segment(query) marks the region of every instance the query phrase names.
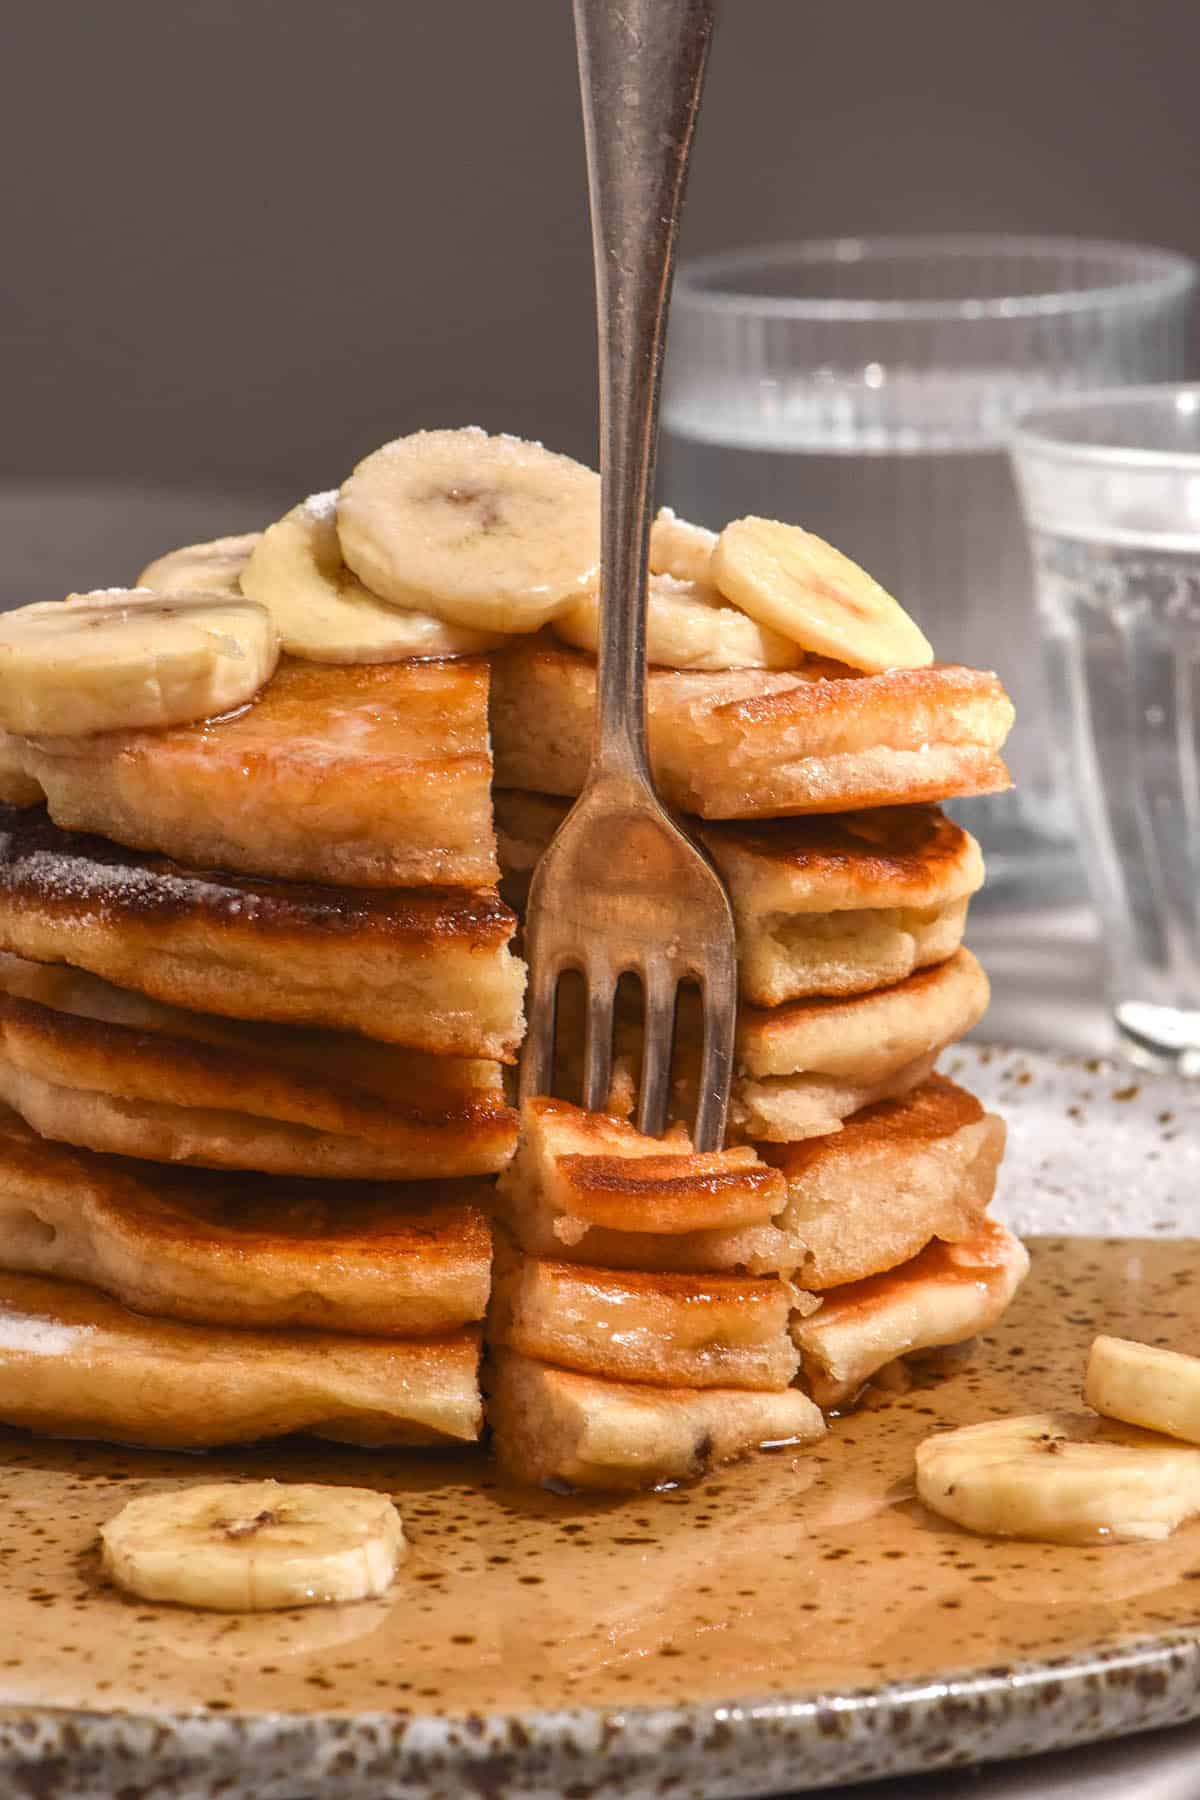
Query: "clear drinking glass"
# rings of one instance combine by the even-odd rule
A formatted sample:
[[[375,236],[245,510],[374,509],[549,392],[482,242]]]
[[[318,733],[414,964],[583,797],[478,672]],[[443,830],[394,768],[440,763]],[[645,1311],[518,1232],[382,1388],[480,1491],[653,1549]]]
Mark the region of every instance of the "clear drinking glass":
[[[1085,395],[1032,412],[1021,420],[1014,439],[1014,456],[1037,568],[1039,609],[1054,714],[1067,745],[1090,885],[1102,919],[1111,1006],[1123,1047],[1140,1064],[1200,1077],[1200,386],[1165,386]]]
[[[810,242],[724,254],[684,265],[676,285],[663,410],[662,500],[712,527],[749,512],[798,521],[837,544],[883,582],[921,622],[941,659],[997,668],[1017,703],[1018,726],[1010,745],[1015,791],[970,805],[969,821],[984,841],[992,883],[1017,881],[1031,895],[1077,874],[1069,803],[1056,771],[1058,741],[1036,650],[1032,573],[1006,445],[1015,414],[1063,390],[1173,378],[1185,373],[1186,329],[1196,272],[1189,260],[1153,249],[1097,242],[963,236]]]

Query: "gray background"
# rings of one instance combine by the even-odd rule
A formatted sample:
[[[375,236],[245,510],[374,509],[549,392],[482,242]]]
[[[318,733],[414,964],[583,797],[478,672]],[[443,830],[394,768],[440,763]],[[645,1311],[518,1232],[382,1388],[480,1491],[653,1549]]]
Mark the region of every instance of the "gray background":
[[[0,231],[0,479],[109,476],[295,494],[335,482],[374,443],[418,424],[476,423],[518,431],[590,457],[595,426],[590,271],[569,0],[10,0],[3,10]],[[685,228],[685,251],[794,235],[925,228],[1061,231],[1139,238],[1199,252],[1200,8],[1189,0],[724,0]]]

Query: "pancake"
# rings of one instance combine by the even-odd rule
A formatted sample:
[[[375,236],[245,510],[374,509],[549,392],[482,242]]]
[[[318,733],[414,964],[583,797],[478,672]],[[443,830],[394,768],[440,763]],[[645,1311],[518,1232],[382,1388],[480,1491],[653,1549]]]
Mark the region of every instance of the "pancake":
[[[487,1342],[565,1368],[609,1379],[696,1388],[780,1389],[789,1385],[798,1369],[798,1357],[787,1332],[792,1289],[777,1278],[620,1272],[498,1251],[493,1297],[487,1325]]]
[[[419,1180],[493,1173],[508,1161],[516,1140],[516,1116],[506,1103],[498,1063],[431,1057],[342,1034],[249,1024],[184,1011],[120,990],[87,973],[0,956],[0,1097],[41,1134],[94,1150],[158,1161],[345,1179]]]
[[[890,1270],[918,1253],[933,1237],[952,1243],[974,1235],[992,1197],[1005,1139],[1005,1125],[973,1097],[941,1076],[935,1076],[909,1096],[865,1109],[834,1136],[786,1146],[762,1145],[760,1154],[786,1177],[789,1202],[777,1222],[806,1246],[795,1277],[803,1287],[819,1291]]]
[[[440,1446],[476,1440],[482,1413],[478,1385],[479,1333],[474,1329],[439,1338],[403,1341],[296,1331],[246,1332],[140,1317],[89,1287],[26,1275],[0,1273],[0,1423],[58,1437],[194,1450],[274,1438],[297,1432],[368,1446]]]
[[[227,718],[171,729],[102,733],[90,737],[14,740],[22,771],[43,789],[51,818],[63,828],[92,832],[136,849],[161,853],[187,866],[354,887],[474,886],[496,880],[487,720],[488,664],[481,660],[329,666],[286,660],[253,704]]]
[[[799,1446],[816,1441],[825,1431],[819,1408],[797,1388],[768,1392],[714,1388],[657,1387],[605,1380],[556,1368],[507,1350],[492,1357],[486,1379],[494,1450],[503,1474],[525,1484],[603,1491],[634,1491],[699,1478],[714,1466],[767,1447]]]
[[[720,1154],[753,1158],[722,1178],[696,1167],[707,1159],[679,1155],[675,1181],[661,1144],[616,1121],[542,1100],[525,1109],[518,1155],[497,1186],[502,1215],[528,1255],[611,1268],[791,1275],[804,1289],[825,1289],[887,1270],[913,1257],[934,1237],[952,1241],[971,1236],[990,1202],[1005,1136],[1003,1123],[955,1085],[936,1075],[904,1099],[866,1108],[832,1136],[792,1145],[760,1145],[757,1158],[746,1148]],[[764,1162],[785,1178],[785,1196],[761,1179]],[[649,1157],[634,1178],[623,1159]]]
[[[970,897],[983,883],[983,862],[975,839],[933,806],[890,807],[837,818],[817,816],[746,823],[692,823],[724,878],[735,914],[740,994],[744,1000],[763,1008],[818,995],[840,996],[872,991],[901,981],[917,969],[949,958],[960,945]],[[503,892],[518,910],[525,905],[529,876],[567,809],[566,800],[502,788],[494,796]]]
[[[917,1351],[957,1344],[997,1323],[1029,1269],[1029,1255],[1019,1240],[996,1221],[983,1220],[971,1236],[956,1243],[933,1242],[910,1261],[892,1271],[828,1291],[816,1312],[793,1319],[792,1337],[801,1355],[805,1387],[822,1407],[839,1406],[851,1401],[869,1378],[894,1360]]]
[[[778,1172],[765,1167],[747,1146],[698,1155],[683,1135],[661,1140],[641,1135],[630,1124],[601,1113],[588,1113],[564,1101],[538,1098],[523,1105],[517,1154],[497,1185],[498,1202],[520,1245],[531,1254],[553,1258],[596,1236],[635,1234],[640,1245],[639,1261],[621,1266],[654,1266],[665,1238],[765,1224],[786,1204],[786,1186]],[[605,1257],[571,1256],[571,1260],[606,1263]]]
[[[344,1029],[437,1054],[512,1059],[521,1037],[524,969],[509,947],[516,921],[492,887],[368,890],[260,882],[216,872],[192,873],[163,858],[119,848],[98,837],[62,831],[41,811],[0,813],[0,948],[43,962],[68,962],[170,1004],[234,1017]]]
[[[844,1120],[867,1106],[908,1093],[928,1077],[939,1054],[983,1018],[989,999],[988,979],[974,956],[964,948],[940,965],[919,971],[892,987],[868,994],[803,1000],[770,1009],[740,1006],[729,1118],[730,1140],[789,1142],[839,1131]],[[696,995],[684,994],[677,1015],[676,1062],[669,1103],[670,1117],[684,1122],[696,1117],[701,1027]],[[632,1116],[640,1083],[641,1013],[632,1005],[620,1010],[606,1110],[623,1119]],[[566,990],[562,999],[565,1042],[571,1046],[560,1059],[564,1088],[573,1098],[581,1092],[583,1025],[579,993]]]
[[[1011,703],[995,675],[946,664],[863,676],[840,665],[815,661],[795,671],[734,670],[715,673],[648,670],[647,697],[652,764],[660,790],[670,806],[705,818],[730,819],[836,812],[1003,791],[1011,784],[999,754],[1014,717]],[[541,635],[515,642],[495,657],[490,707],[497,785],[572,796],[583,787],[590,751],[595,688],[595,660]]]
[[[482,1183],[345,1184],[173,1169],[97,1155],[42,1140],[13,1112],[0,1111],[0,1269],[83,1281],[136,1310],[174,1319],[233,1327],[297,1327],[371,1335],[421,1337],[447,1334],[484,1317],[490,1288],[491,1232],[483,1208],[490,1197]]]
[[[807,1072],[862,1081],[881,1080],[920,1057],[938,1052],[970,1030],[985,1014],[990,995],[987,977],[975,957],[964,947],[943,963],[919,971],[892,987],[839,999],[813,998],[771,1008],[741,1007],[738,1020],[736,1054],[739,1071],[760,1078]]]

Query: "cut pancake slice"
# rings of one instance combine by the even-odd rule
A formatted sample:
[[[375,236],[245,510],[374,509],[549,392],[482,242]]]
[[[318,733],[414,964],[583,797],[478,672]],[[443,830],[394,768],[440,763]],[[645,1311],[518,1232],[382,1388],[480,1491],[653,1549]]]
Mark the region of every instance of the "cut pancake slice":
[[[798,1370],[798,1357],[788,1335],[789,1308],[794,1302],[792,1288],[778,1278],[620,1272],[499,1252],[488,1324],[488,1342],[558,1366],[609,1379],[698,1388],[722,1387],[771,1390],[788,1386]]]
[[[744,1000],[763,1008],[810,996],[866,993],[894,984],[921,968],[950,958],[960,945],[970,897],[983,882],[983,862],[977,845],[968,833],[933,806],[909,806],[854,813],[838,818],[814,816],[745,823],[696,823],[696,831],[727,883],[736,920],[740,992]],[[506,896],[519,909],[524,903],[530,874],[568,808],[564,799],[504,789],[495,794],[498,847]]]
[[[609,1268],[697,1272],[737,1271],[790,1274],[803,1289],[825,1289],[889,1269],[913,1256],[935,1237],[952,1241],[972,1235],[991,1199],[1004,1141],[1004,1124],[964,1091],[936,1075],[905,1098],[866,1108],[832,1136],[792,1145],[762,1145],[758,1158],[747,1148],[722,1153],[724,1158],[750,1157],[740,1172],[720,1178],[697,1167],[707,1160],[678,1152],[674,1180],[661,1142],[639,1136],[629,1125],[550,1101],[535,1101],[524,1110],[518,1154],[497,1188],[504,1217],[527,1254]],[[786,1180],[785,1193],[762,1180],[766,1161]]]
[[[1004,790],[1011,784],[999,754],[1013,720],[1013,707],[995,675],[943,664],[862,676],[838,664],[814,660],[797,671],[733,670],[716,673],[649,670],[647,684],[651,755],[659,787],[670,805],[705,818],[735,819],[901,805]],[[596,677],[594,660],[542,636],[516,643],[495,657],[491,711],[497,782],[503,786],[573,796],[582,786],[590,751]]]
[[[763,1145],[761,1154],[786,1177],[789,1201],[778,1223],[806,1247],[795,1277],[803,1287],[821,1291],[889,1270],[913,1256],[935,1237],[951,1242],[973,1237],[991,1200],[1005,1140],[1004,1121],[985,1111],[976,1099],[941,1076],[935,1076],[904,1099],[866,1108],[833,1137],[784,1146]]]
[[[12,1112],[0,1110],[0,1268],[85,1282],[138,1311],[187,1321],[237,1327],[295,1327],[373,1335],[421,1337],[450,1333],[483,1317],[490,1289],[491,1233],[483,1208],[490,1196],[481,1183],[352,1184],[172,1169],[90,1153],[40,1139]]]
[[[475,1329],[440,1338],[406,1341],[305,1332],[227,1330],[142,1317],[89,1287],[5,1272],[0,1275],[0,1422],[49,1435],[178,1449],[202,1449],[300,1433],[371,1446],[433,1446],[475,1441],[482,1423],[478,1383],[479,1333]]]
[[[802,1000],[769,1010],[743,1005],[739,1012],[729,1126],[732,1139],[786,1143],[836,1132],[846,1118],[879,1101],[904,1096],[927,1078],[938,1055],[975,1025],[986,1011],[990,988],[981,966],[967,949],[959,949],[947,962],[919,971],[894,987],[863,995]],[[671,1117],[682,1120],[695,1117],[702,1026],[695,994],[681,998],[676,1039],[678,1051],[670,1104]],[[607,1110],[622,1119],[632,1116],[640,1081],[641,1011],[632,1007],[620,1013]],[[561,999],[567,1042],[582,1046],[582,1016],[576,1028],[573,1007],[579,1004],[578,992],[566,991]],[[565,1082],[579,1087],[581,1049],[561,1058]]]
[[[491,1359],[488,1377],[488,1415],[501,1472],[521,1483],[588,1490],[633,1491],[700,1478],[711,1468],[759,1449],[807,1445],[822,1436],[825,1424],[817,1405],[797,1388],[768,1392],[714,1388],[657,1387],[604,1380],[555,1367],[504,1349]]]
[[[346,886],[478,885],[496,880],[487,717],[488,664],[477,659],[334,667],[285,661],[254,704],[230,717],[175,729],[113,732],[77,739],[14,740],[23,773],[40,784],[55,823],[168,856],[187,866]]]
[[[172,1005],[240,1018],[339,1028],[438,1054],[512,1059],[521,1038],[524,967],[509,948],[516,920],[491,887],[375,891],[256,881],[215,872],[192,873],[163,858],[123,849],[97,837],[62,831],[40,810],[0,813],[0,948],[43,962],[66,962]]]
[[[828,1291],[817,1311],[793,1319],[792,1336],[801,1355],[803,1381],[814,1399],[825,1408],[850,1402],[870,1377],[895,1360],[918,1351],[957,1344],[994,1325],[1006,1309],[1029,1269],[1029,1256],[1021,1242],[999,1222],[984,1219],[970,1236],[956,1243],[932,1242],[916,1257],[889,1272]]]
[[[434,1179],[496,1172],[507,1161],[515,1142],[516,1116],[505,1101],[498,1063],[423,1056],[347,1035],[231,1021],[168,1007],[75,970],[0,955],[0,1096],[41,1134],[95,1150],[159,1161],[348,1179]]]
[[[701,1234],[765,1228],[786,1203],[786,1185],[777,1171],[765,1167],[748,1146],[700,1155],[681,1134],[662,1140],[643,1136],[625,1121],[580,1109],[562,1100],[540,1098],[524,1103],[517,1154],[497,1185],[500,1208],[519,1244],[531,1255],[611,1266],[607,1254],[590,1254],[591,1245],[630,1241],[636,1248],[611,1267],[656,1267],[672,1241]]]

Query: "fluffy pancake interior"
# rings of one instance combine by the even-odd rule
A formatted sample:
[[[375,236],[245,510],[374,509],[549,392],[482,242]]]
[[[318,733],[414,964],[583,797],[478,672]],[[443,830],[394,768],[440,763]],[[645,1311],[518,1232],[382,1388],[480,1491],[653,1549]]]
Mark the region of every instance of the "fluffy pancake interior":
[[[827,1291],[817,1312],[793,1319],[792,1336],[801,1354],[804,1383],[818,1404],[826,1408],[849,1402],[870,1377],[895,1359],[920,1350],[953,1345],[993,1326],[1007,1307],[1029,1268],[1029,1256],[1020,1241],[995,1220],[983,1220],[969,1237],[954,1243],[932,1242],[915,1257],[894,1270]]]
[[[790,1384],[799,1362],[787,1335],[791,1288],[777,1278],[627,1273],[500,1253],[488,1329],[488,1341],[556,1365],[614,1379],[694,1387],[781,1388]]]
[[[554,1367],[503,1349],[492,1357],[488,1377],[488,1414],[500,1468],[516,1481],[603,1491],[633,1491],[698,1478],[714,1466],[760,1448],[807,1444],[821,1437],[825,1423],[816,1405],[796,1387],[770,1392],[713,1388],[704,1390],[607,1381]]]

